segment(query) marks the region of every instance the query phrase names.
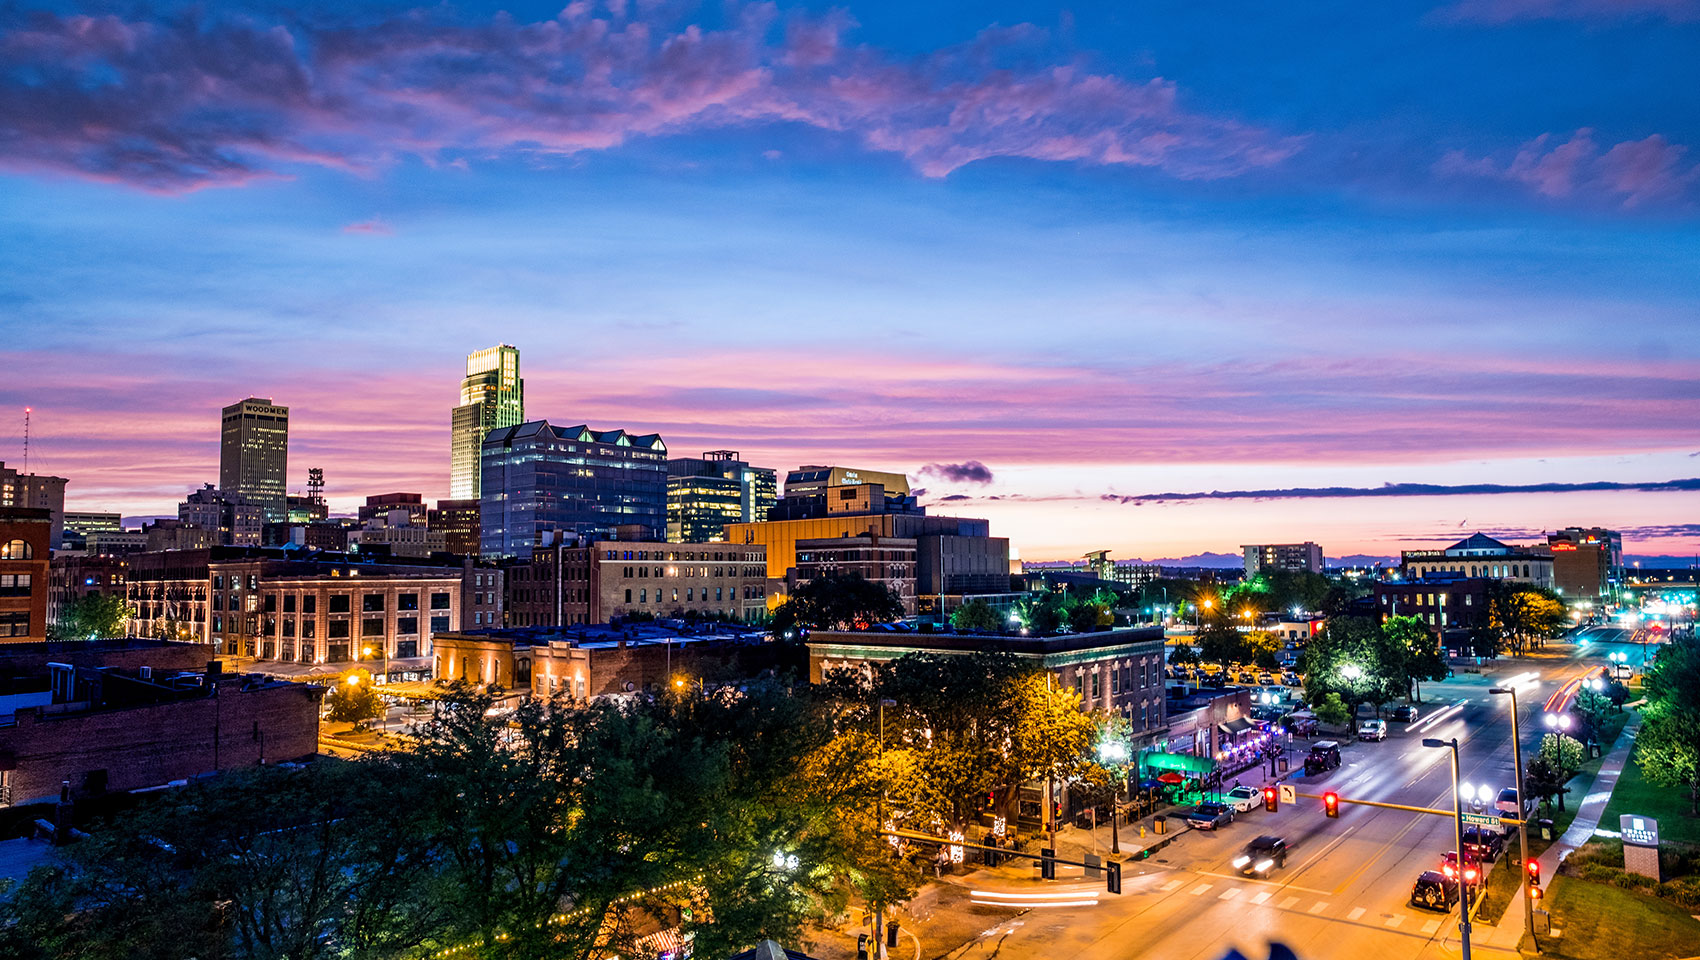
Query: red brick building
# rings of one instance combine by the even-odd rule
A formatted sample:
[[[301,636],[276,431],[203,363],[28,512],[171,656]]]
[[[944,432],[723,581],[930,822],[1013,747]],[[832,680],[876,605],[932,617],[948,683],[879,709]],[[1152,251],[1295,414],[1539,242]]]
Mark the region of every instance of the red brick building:
[[[0,511],[0,643],[39,642],[46,640],[48,596],[50,591],[49,568],[52,516],[48,509],[4,506]]]

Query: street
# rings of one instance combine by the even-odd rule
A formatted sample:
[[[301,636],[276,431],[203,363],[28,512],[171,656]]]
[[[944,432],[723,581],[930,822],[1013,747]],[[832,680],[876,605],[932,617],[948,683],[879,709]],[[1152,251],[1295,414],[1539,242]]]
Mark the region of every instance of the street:
[[[1480,675],[1460,672],[1447,682],[1425,684],[1423,716],[1415,725],[1393,724],[1387,741],[1363,743],[1342,739],[1342,766],[1308,778],[1298,764],[1286,780],[1302,794],[1335,790],[1343,800],[1337,820],[1325,817],[1320,800],[1302,798],[1271,813],[1259,806],[1219,831],[1188,831],[1154,858],[1124,864],[1124,894],[1092,896],[1093,905],[1030,909],[1012,916],[1011,910],[965,904],[957,908],[984,912],[985,931],[949,954],[954,958],[1216,958],[1236,947],[1249,957],[1266,956],[1270,940],[1284,943],[1302,957],[1448,957],[1458,955],[1457,917],[1409,906],[1413,882],[1456,846],[1449,817],[1354,805],[1353,799],[1449,809],[1451,805],[1450,751],[1423,747],[1423,737],[1460,740],[1460,781],[1497,791],[1514,783],[1508,698],[1487,693],[1497,681],[1533,673],[1539,678],[1521,689],[1518,702],[1527,758],[1542,731],[1538,712],[1548,692],[1614,650],[1641,659],[1628,631],[1589,631],[1585,645],[1556,645],[1546,656],[1489,663]],[[1259,834],[1281,835],[1292,849],[1288,863],[1265,880],[1241,877],[1230,862]],[[1087,888],[1078,869],[1059,869],[1059,879],[1051,884],[984,872],[969,879],[974,886],[1011,893]],[[1472,942],[1478,952],[1490,950],[1490,941],[1515,945],[1517,929],[1500,934],[1477,923]],[[1515,869],[1516,837],[1512,835],[1495,869]],[[950,947],[931,941],[923,929],[921,956],[942,956]],[[1070,831],[1073,844],[1092,842],[1085,831]],[[1098,829],[1099,849],[1108,851],[1108,829]],[[1261,786],[1257,772],[1248,770],[1242,781]],[[1515,925],[1522,914],[1513,909],[1501,923]],[[1462,708],[1444,715],[1441,708],[1458,700]]]

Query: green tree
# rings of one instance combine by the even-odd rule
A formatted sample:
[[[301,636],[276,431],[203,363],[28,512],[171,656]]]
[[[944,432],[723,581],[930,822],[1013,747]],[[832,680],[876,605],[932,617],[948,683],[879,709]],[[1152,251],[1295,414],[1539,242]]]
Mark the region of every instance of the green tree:
[[[952,626],[965,633],[1000,633],[1007,619],[982,599],[974,599],[960,606],[951,615]]]
[[[1206,622],[1195,638],[1199,653],[1204,661],[1226,665],[1243,662],[1248,658],[1245,637],[1224,618],[1215,618]]]
[[[844,575],[830,574],[817,577],[801,585],[774,612],[770,628],[775,636],[782,636],[799,628],[820,629],[847,629],[898,620],[905,615],[903,604],[896,594],[882,584],[868,581],[858,573]]]
[[[1544,645],[1545,640],[1561,635],[1570,623],[1563,602],[1551,591],[1530,585],[1504,581],[1490,581],[1487,597],[1489,626],[1501,642],[1520,654],[1525,652],[1530,643]]]
[[[1538,755],[1526,765],[1524,789],[1527,795],[1550,803],[1556,796],[1559,809],[1564,809],[1563,797],[1565,790],[1565,785],[1569,778],[1563,771],[1554,767]]]
[[[1353,708],[1346,703],[1338,692],[1329,692],[1314,706],[1313,711],[1320,722],[1329,726],[1337,727],[1348,723],[1353,715]]]
[[[1566,781],[1580,770],[1584,760],[1585,751],[1582,743],[1575,739],[1566,735],[1549,733],[1544,735],[1540,742],[1538,756],[1554,770],[1560,772]]]
[[[1078,633],[1087,633],[1113,626],[1114,616],[1110,607],[1090,602],[1075,604],[1068,614],[1068,622],[1071,630]]]
[[[1281,647],[1281,641],[1276,635],[1265,631],[1252,631],[1241,634],[1242,642],[1242,655],[1257,667],[1266,670],[1274,670],[1278,664],[1278,657]]]
[[[1379,707],[1408,691],[1407,651],[1395,636],[1391,636],[1370,618],[1341,616],[1331,618],[1323,631],[1310,641],[1305,652],[1305,701],[1314,708],[1331,693],[1338,693],[1354,717],[1360,704],[1371,703]]]
[[[127,624],[134,615],[134,608],[121,594],[88,594],[65,606],[52,630],[54,638],[60,640],[86,640],[124,636]]]
[[[1198,664],[1201,658],[1195,649],[1190,644],[1179,644],[1169,648],[1168,659],[1169,664],[1177,666]]]
[[[369,675],[362,673],[350,675],[359,682],[354,683],[344,682],[335,684],[325,698],[330,720],[334,722],[359,723],[377,718],[383,715],[385,707],[383,701],[374,688]]]
[[[1444,681],[1451,673],[1441,652],[1437,637],[1420,618],[1413,616],[1395,616],[1387,619],[1381,625],[1407,683],[1408,696],[1411,701],[1420,703],[1420,681]]]
[[[1643,722],[1636,739],[1635,758],[1647,779],[1662,786],[1681,787],[1689,793],[1692,814],[1700,815],[1700,642],[1691,635],[1673,639],[1663,647],[1644,674],[1643,687],[1648,702],[1642,711]]]

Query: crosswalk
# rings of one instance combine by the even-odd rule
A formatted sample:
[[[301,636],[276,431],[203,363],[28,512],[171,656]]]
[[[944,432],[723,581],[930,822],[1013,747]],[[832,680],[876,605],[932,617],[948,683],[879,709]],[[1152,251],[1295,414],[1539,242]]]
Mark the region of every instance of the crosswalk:
[[[1197,882],[1184,892],[1190,896],[1202,898],[1208,895],[1219,901],[1243,901],[1249,904],[1360,924],[1378,926],[1397,931],[1415,931],[1424,936],[1434,936],[1446,921],[1436,916],[1399,913],[1378,913],[1361,906],[1347,907],[1322,900],[1308,901],[1293,895],[1281,896],[1276,892],[1261,890],[1250,894],[1251,888],[1231,883]],[[1159,893],[1175,893],[1188,884],[1187,879],[1173,878],[1155,888]]]

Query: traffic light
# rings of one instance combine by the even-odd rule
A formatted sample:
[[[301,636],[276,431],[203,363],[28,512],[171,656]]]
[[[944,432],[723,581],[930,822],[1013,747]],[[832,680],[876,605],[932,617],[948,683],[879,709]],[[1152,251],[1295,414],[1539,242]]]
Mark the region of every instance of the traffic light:
[[[1277,812],[1279,802],[1277,788],[1273,786],[1266,786],[1263,790],[1263,798],[1266,810],[1269,812]]]
[[[1042,879],[1050,880],[1055,879],[1056,871],[1055,857],[1056,853],[1055,848],[1042,848],[1041,853],[1041,875]]]
[[[1111,894],[1122,894],[1121,863],[1112,861],[1106,865],[1106,878],[1107,892]]]
[[[1533,901],[1537,901],[1541,900],[1543,896],[1543,892],[1539,886],[1531,885],[1529,888],[1529,898]]]
[[[1339,799],[1337,794],[1333,791],[1326,791],[1323,796],[1326,816],[1330,818],[1337,818],[1339,813]]]
[[[1540,882],[1540,865],[1538,860],[1530,859],[1526,861],[1526,868],[1529,881],[1533,885],[1538,886]]]

